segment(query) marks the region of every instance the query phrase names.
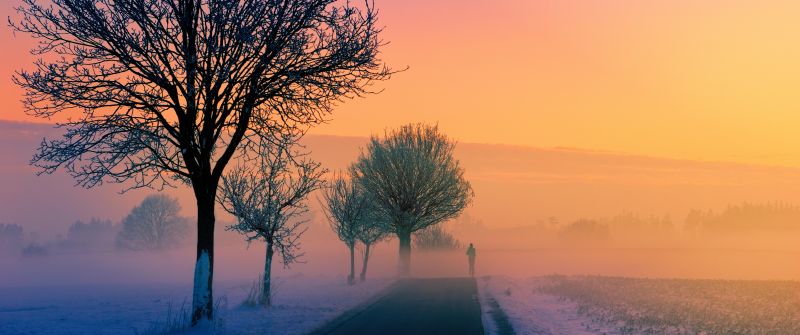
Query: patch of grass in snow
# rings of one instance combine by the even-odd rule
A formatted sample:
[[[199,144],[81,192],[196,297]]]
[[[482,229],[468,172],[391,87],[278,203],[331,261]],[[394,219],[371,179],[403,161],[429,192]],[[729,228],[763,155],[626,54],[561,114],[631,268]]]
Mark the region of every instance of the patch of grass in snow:
[[[258,279],[253,282],[247,291],[247,295],[244,300],[241,304],[241,306],[250,308],[254,307],[259,306],[261,301],[264,301],[263,298],[265,294],[263,287],[263,275],[259,275]],[[280,285],[278,283],[274,278],[271,282],[269,297],[268,301],[271,303],[274,303],[274,299]],[[262,306],[265,307],[270,307],[268,306]]]
[[[172,302],[168,302],[166,311],[163,319],[152,322],[149,326],[141,331],[137,330],[135,332],[136,335],[158,335],[183,333],[192,330],[191,323],[191,305],[185,299],[178,308]],[[213,314],[215,317],[210,323],[204,326],[200,325],[213,334],[221,333],[224,328],[224,320],[219,317],[219,312],[227,307],[227,298],[223,297],[216,300],[213,309]]]
[[[254,307],[258,305],[265,293],[263,289],[262,281],[263,277],[259,275],[259,278],[253,282],[248,291],[246,298],[242,301],[241,305],[244,307]]]

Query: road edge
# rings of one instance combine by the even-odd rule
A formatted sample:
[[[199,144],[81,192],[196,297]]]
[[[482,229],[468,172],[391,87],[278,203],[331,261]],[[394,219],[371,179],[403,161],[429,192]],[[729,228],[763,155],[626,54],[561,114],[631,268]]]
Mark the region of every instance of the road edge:
[[[478,291],[478,296],[481,308],[481,318],[484,325],[484,331],[485,335],[515,335],[516,332],[508,316],[494,297],[488,290],[488,283],[492,276],[482,276],[483,286],[477,278],[475,279]]]
[[[386,295],[397,287],[402,280],[395,279],[395,280],[363,302],[335,317],[331,320],[313,329],[305,334],[308,335],[323,335],[328,334],[335,330],[343,324],[359,315],[383,299]]]

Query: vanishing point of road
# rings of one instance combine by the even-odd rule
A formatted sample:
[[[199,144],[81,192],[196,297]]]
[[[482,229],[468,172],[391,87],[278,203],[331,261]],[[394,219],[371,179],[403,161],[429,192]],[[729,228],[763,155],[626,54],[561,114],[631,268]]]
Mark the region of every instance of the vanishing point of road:
[[[357,310],[348,313],[313,333],[315,335],[342,335],[365,334],[397,335],[402,334],[442,334],[483,335],[484,331],[481,316],[481,308],[478,296],[476,281],[472,278],[428,278],[424,279],[403,279],[383,296]]]

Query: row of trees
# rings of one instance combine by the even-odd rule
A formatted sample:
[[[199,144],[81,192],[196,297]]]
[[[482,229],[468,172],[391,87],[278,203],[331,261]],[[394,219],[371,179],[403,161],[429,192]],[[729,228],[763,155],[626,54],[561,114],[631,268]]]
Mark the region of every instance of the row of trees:
[[[439,131],[438,127],[419,124],[409,124],[395,130],[387,131],[383,138],[373,136],[367,146],[345,174],[340,174],[334,181],[333,186],[325,194],[326,210],[333,229],[350,250],[351,267],[350,282],[354,280],[354,249],[356,241],[360,240],[366,247],[362,274],[367,267],[369,246],[392,233],[399,239],[399,275],[406,276],[410,275],[411,257],[411,236],[416,232],[458,216],[471,201],[473,194],[470,184],[464,177],[464,170],[452,155],[456,144]]]
[[[85,188],[108,182],[130,182],[129,188],[174,186],[179,181],[192,187],[197,206],[197,241],[191,323],[213,318],[213,293],[215,205],[218,201],[239,220],[232,228],[268,243],[265,272],[269,272],[271,250],[276,250],[288,261],[293,261],[302,229],[289,219],[308,209],[301,200],[321,185],[319,164],[296,160],[290,148],[309,127],[324,121],[338,101],[370,93],[370,83],[388,79],[393,73],[379,58],[381,26],[377,24],[377,11],[369,0],[362,5],[332,0],[153,0],[149,1],[83,0],[23,0],[10,24],[15,31],[31,35],[40,42],[33,52],[42,56],[31,71],[19,71],[13,80],[25,90],[24,107],[32,116],[65,121],[57,125],[66,129],[62,138],[44,140],[31,161],[46,174],[64,168]],[[380,139],[375,136],[349,172],[352,179],[371,198],[373,212],[400,241],[401,274],[409,274],[411,233],[455,216],[468,204],[472,192],[452,154],[454,144],[432,127],[408,125]],[[225,173],[232,160],[240,162],[238,169]]]
[[[274,254],[279,254],[284,266],[288,266],[302,256],[299,240],[305,230],[304,221],[298,218],[309,211],[307,197],[316,190],[323,189],[324,210],[331,223],[331,227],[348,248],[350,256],[350,271],[347,283],[355,283],[355,248],[357,243],[364,245],[365,249],[360,280],[366,279],[371,246],[394,233],[400,238],[401,275],[408,275],[410,245],[402,243],[410,240],[410,234],[458,215],[470,201],[472,194],[470,184],[463,178],[463,170],[451,155],[455,144],[433,127],[417,124],[408,125],[388,134],[385,139],[374,139],[359,162],[371,168],[361,170],[354,164],[347,174],[336,174],[327,186],[321,178],[327,171],[296,149],[299,137],[283,136],[279,141],[259,147],[259,158],[255,164],[237,166],[224,177],[219,201],[223,208],[236,217],[238,223],[227,228],[244,234],[248,242],[257,240],[265,242],[265,262],[258,302],[264,305],[271,304],[271,275]],[[386,178],[386,182],[367,181],[376,178]]]
[[[10,24],[15,31],[33,36],[40,43],[33,52],[43,57],[34,63],[32,71],[19,71],[13,80],[25,89],[24,105],[29,115],[65,121],[58,125],[66,130],[62,138],[44,140],[32,161],[45,174],[64,168],[85,188],[108,182],[130,182],[130,188],[147,187],[161,188],[181,182],[191,186],[197,203],[197,243],[191,324],[213,317],[213,291],[215,208],[220,184],[230,161],[264,157],[258,151],[284,134],[297,134],[325,120],[337,102],[343,99],[367,94],[371,83],[389,78],[392,73],[379,58],[381,26],[377,23],[377,11],[370,1],[362,5],[334,0],[174,0],[128,1],[106,0],[23,0]]]

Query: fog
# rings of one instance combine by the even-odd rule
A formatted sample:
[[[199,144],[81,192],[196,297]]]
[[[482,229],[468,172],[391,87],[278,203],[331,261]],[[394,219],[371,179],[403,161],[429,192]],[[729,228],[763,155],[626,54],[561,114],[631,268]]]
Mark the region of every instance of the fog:
[[[473,242],[477,249],[477,271],[479,275],[531,276],[556,273],[656,277],[751,279],[800,279],[796,261],[800,248],[795,245],[800,235],[800,216],[791,204],[800,204],[800,169],[712,162],[685,161],[563,148],[548,149],[486,144],[460,143],[456,152],[475,191],[475,201],[460,218],[443,224],[463,245]],[[20,236],[0,238],[0,286],[34,286],[157,283],[191,283],[194,261],[193,237],[185,244],[166,251],[125,251],[114,248],[113,239],[120,220],[152,190],[134,190],[120,195],[123,186],[111,184],[88,190],[74,186],[74,181],[63,172],[37,177],[34,168],[26,165],[41,138],[59,133],[48,125],[0,121],[0,223],[22,228]],[[279,262],[275,267],[277,276],[336,275],[345,280],[348,263],[346,247],[333,235],[319,209],[319,197],[315,193],[310,200],[312,213],[305,234],[301,237],[302,261],[285,270]],[[246,243],[243,236],[224,230],[234,219],[218,209],[215,281],[254,280],[263,269],[264,247],[260,242]],[[356,157],[366,138],[310,136],[303,140],[312,157],[333,171],[345,168]],[[467,274],[467,261],[463,249],[450,252],[413,252],[412,271],[415,276],[462,276]],[[392,238],[373,249],[368,276],[393,276],[397,265],[397,242]],[[79,221],[87,223],[94,219],[111,224],[108,231],[76,237],[69,227]],[[195,208],[190,190],[185,187],[161,191],[180,199],[182,216],[193,217]]]

